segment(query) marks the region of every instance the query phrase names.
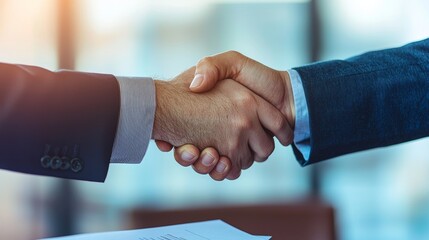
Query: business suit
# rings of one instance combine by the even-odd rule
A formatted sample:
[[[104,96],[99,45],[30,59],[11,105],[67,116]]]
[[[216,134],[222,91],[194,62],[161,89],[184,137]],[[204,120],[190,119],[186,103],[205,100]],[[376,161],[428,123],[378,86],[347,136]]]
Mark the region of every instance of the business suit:
[[[54,176],[65,178],[89,180],[94,181],[103,181],[106,177],[117,127],[120,107],[120,95],[118,83],[113,75],[83,73],[67,71],[52,72],[36,67],[0,63],[0,168],[27,173]]]
[[[301,78],[308,107],[311,151],[307,162],[294,145],[294,151],[301,164],[306,165],[344,154],[372,148],[386,146],[419,138],[429,136],[429,39],[421,41],[409,44],[399,48],[371,52],[342,61],[330,61],[317,63],[302,67],[295,68]]]

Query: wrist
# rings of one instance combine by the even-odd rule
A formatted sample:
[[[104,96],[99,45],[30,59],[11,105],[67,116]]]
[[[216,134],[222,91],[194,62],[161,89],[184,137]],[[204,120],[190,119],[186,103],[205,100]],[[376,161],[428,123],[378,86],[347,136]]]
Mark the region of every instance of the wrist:
[[[289,74],[287,71],[279,71],[280,74],[284,83],[284,93],[285,91],[284,99],[285,103],[283,107],[282,112],[284,114],[292,129],[294,129],[295,125],[296,114],[295,109],[294,97],[293,93],[292,86]]]
[[[174,81],[165,81],[155,80],[156,98],[156,105],[154,123],[152,134],[152,138],[156,140],[161,140],[169,143],[175,146],[183,145],[183,138],[186,132],[183,132],[187,129],[186,123],[187,119],[185,115],[189,112],[183,107],[190,103],[184,101],[182,93],[183,89],[187,89],[187,85],[184,87],[174,83]]]
[[[165,95],[166,87],[167,82],[159,80],[154,80],[156,95],[156,105],[154,123],[152,134],[152,139],[159,140],[165,140],[163,136],[165,136],[165,133],[163,133],[165,118],[166,108],[169,105],[165,103],[167,99],[163,96]]]

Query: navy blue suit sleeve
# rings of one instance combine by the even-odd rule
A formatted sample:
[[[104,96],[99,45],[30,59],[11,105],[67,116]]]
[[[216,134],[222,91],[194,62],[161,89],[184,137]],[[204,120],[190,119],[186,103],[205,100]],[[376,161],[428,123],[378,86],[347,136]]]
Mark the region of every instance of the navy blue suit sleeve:
[[[311,153],[308,161],[304,161],[298,151],[294,151],[301,164],[305,165],[345,154],[367,149],[391,145],[424,137],[429,136],[429,39],[409,44],[402,47],[366,53],[346,60],[321,62],[302,67],[296,68],[301,77],[308,105],[311,137]]]
[[[104,181],[107,173],[119,116],[120,100],[119,86],[114,76],[110,75],[84,73],[67,71],[52,72],[38,67],[0,63],[0,168],[26,173],[92,181]]]

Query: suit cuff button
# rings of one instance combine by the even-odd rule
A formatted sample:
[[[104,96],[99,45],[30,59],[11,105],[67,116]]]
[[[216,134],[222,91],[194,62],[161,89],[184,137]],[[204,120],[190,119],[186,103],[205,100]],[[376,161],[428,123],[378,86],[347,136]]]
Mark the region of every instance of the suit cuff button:
[[[61,158],[57,156],[56,156],[52,158],[51,161],[51,168],[55,170],[59,169],[61,167],[62,163]]]
[[[42,167],[45,168],[50,168],[51,166],[51,160],[50,156],[46,155],[44,156],[40,159]]]
[[[78,158],[75,158],[71,160],[71,170],[76,173],[82,171],[83,167],[83,162],[82,160]]]
[[[60,169],[63,170],[67,170],[69,169],[71,164],[70,165],[70,161],[68,157],[62,157],[61,160],[61,164]]]

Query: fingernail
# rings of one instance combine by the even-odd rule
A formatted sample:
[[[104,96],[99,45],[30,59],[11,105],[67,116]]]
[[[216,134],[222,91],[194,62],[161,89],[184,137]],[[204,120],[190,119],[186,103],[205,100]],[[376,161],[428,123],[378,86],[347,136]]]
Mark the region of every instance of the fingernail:
[[[216,167],[215,170],[219,173],[223,173],[225,170],[227,166],[225,163],[221,162],[219,162]]]
[[[181,153],[181,158],[185,161],[190,162],[194,160],[196,156],[193,154],[187,151],[185,151]]]
[[[192,82],[191,83],[190,88],[195,88],[199,86],[200,86],[203,81],[204,75],[202,74],[196,74]]]
[[[208,167],[212,165],[215,159],[214,158],[211,154],[207,153],[203,155],[202,158],[202,163],[203,165]]]

